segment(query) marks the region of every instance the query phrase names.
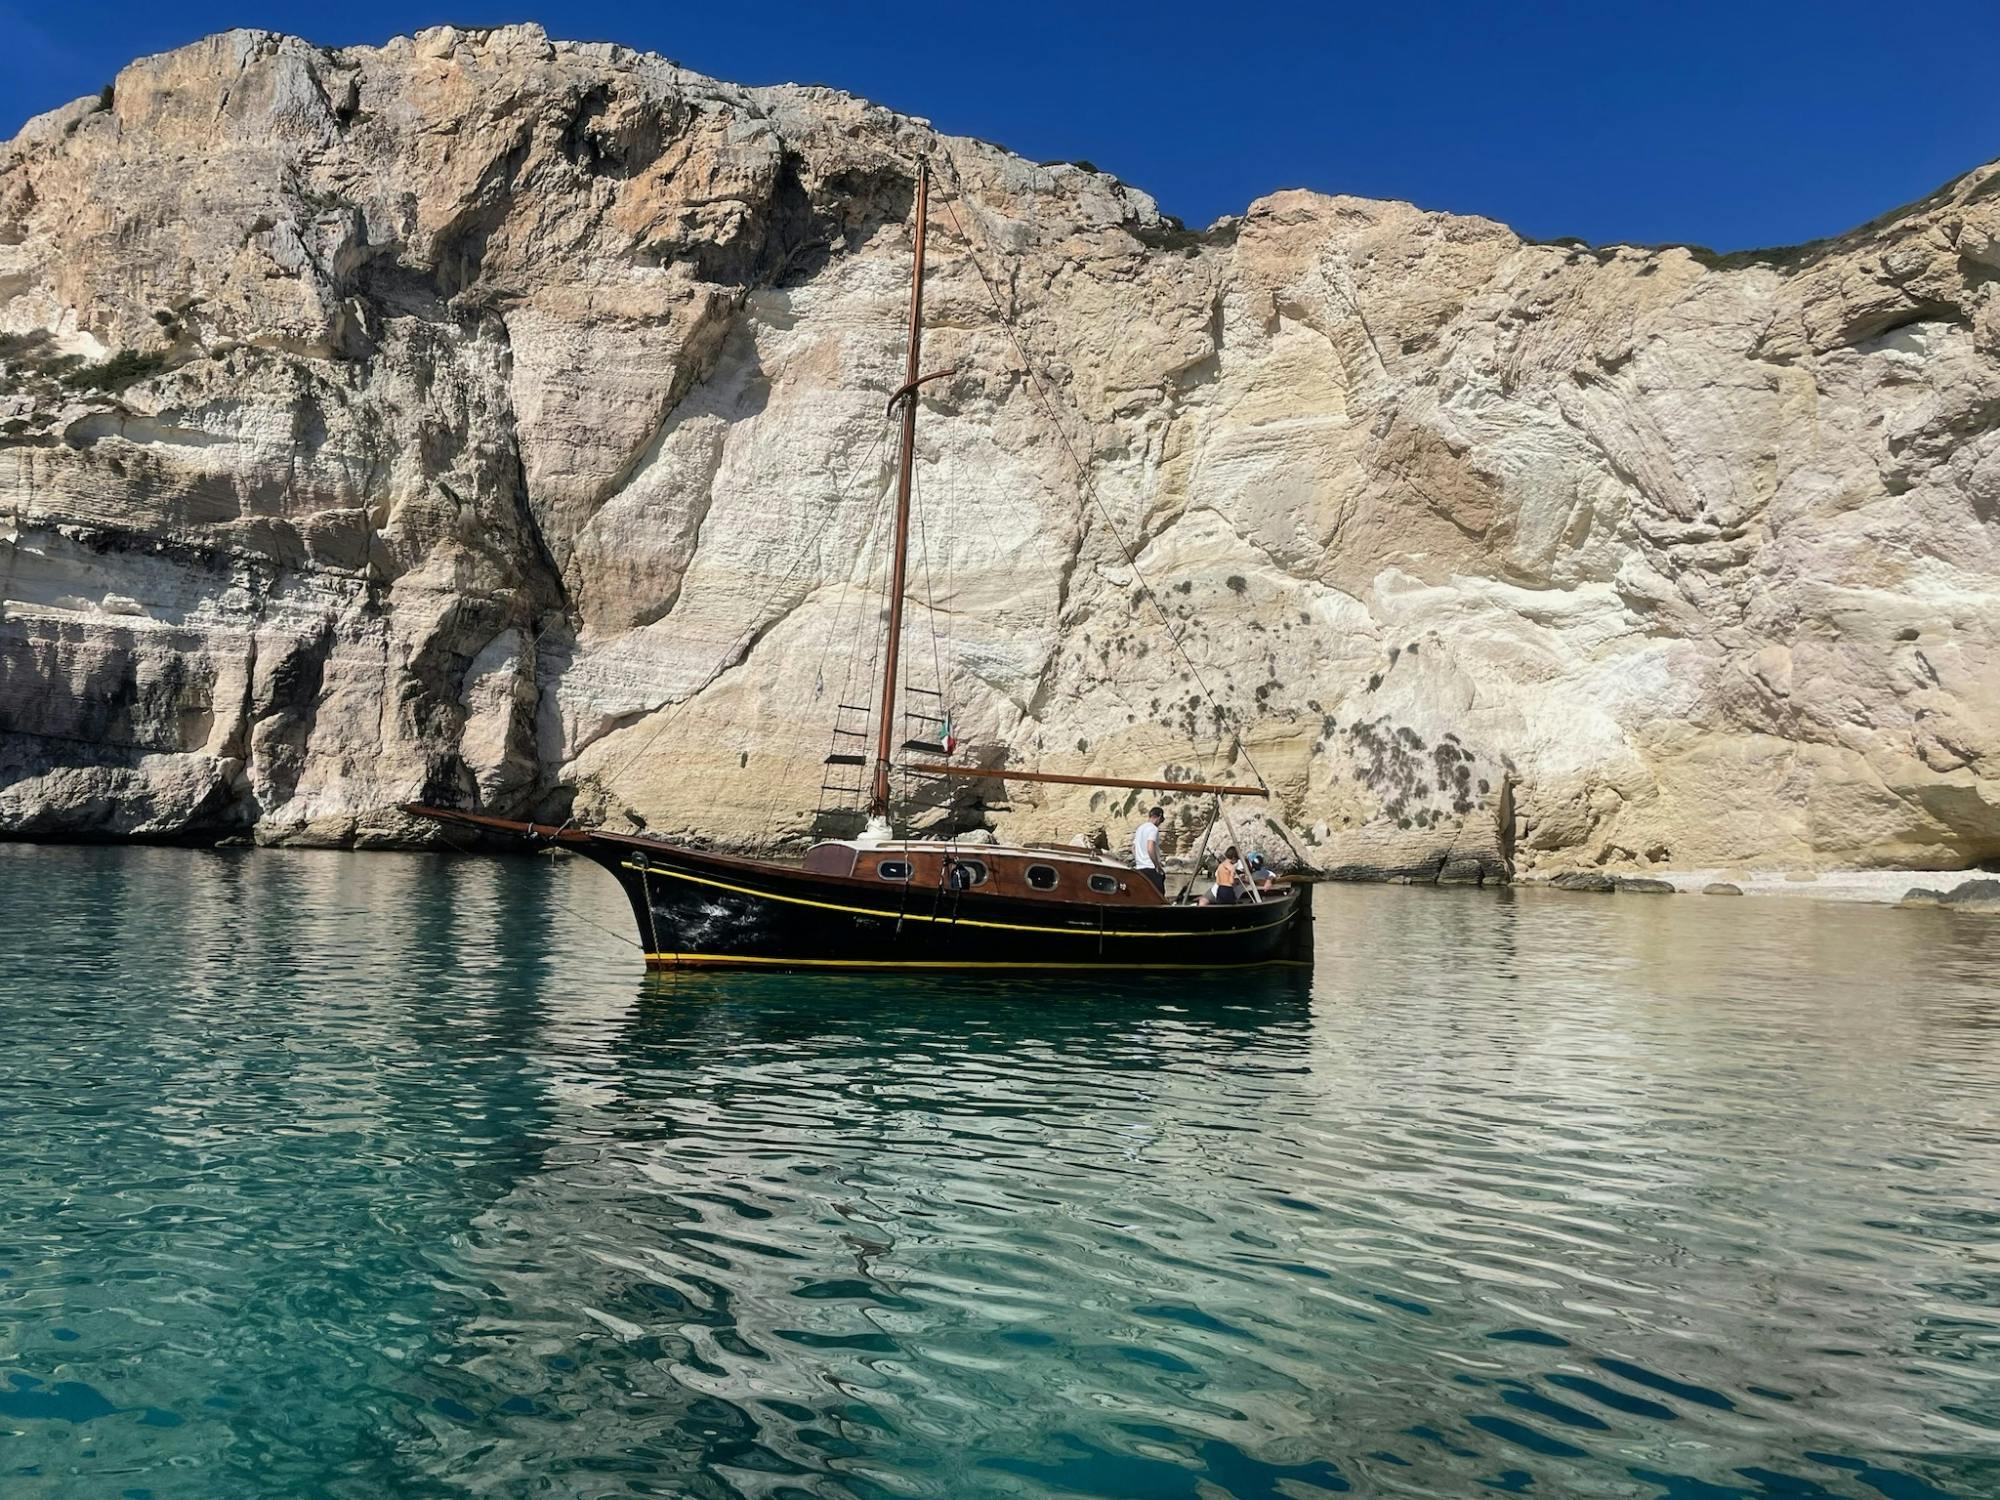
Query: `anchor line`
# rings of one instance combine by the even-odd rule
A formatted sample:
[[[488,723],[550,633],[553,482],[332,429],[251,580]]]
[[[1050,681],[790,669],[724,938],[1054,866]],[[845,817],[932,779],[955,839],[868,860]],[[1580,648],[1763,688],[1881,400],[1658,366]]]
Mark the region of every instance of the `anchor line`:
[[[568,916],[644,953],[645,945],[596,921],[571,907],[551,891],[548,895],[549,901]],[[457,852],[463,855],[472,856],[478,852],[461,845],[444,824],[440,823],[438,831],[441,837]]]

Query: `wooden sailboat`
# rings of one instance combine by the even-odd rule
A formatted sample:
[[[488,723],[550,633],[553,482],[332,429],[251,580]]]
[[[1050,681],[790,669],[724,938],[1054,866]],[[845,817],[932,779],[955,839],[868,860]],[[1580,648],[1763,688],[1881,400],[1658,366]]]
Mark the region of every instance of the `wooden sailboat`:
[[[906,375],[890,406],[900,407],[901,435],[884,660],[867,829],[860,838],[821,840],[799,864],[711,853],[645,834],[516,821],[465,811],[412,804],[407,812],[446,823],[569,849],[610,869],[630,898],[649,966],[980,970],[1197,969],[1311,962],[1311,887],[1286,882],[1225,906],[1170,899],[1134,868],[1090,849],[897,839],[892,830],[892,747],[907,574],[918,389],[930,378],[920,372],[929,170],[919,167]],[[1000,770],[950,764],[948,744],[915,747],[938,758],[901,769],[938,778],[1054,782],[1220,797],[1268,797],[1264,787]]]

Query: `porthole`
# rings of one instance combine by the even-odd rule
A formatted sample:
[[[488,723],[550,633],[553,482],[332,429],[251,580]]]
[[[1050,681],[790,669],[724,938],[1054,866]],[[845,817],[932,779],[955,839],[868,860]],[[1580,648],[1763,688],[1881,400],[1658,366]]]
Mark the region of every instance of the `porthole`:
[[[982,861],[967,859],[954,859],[947,867],[946,883],[949,889],[962,890],[985,884],[989,878],[988,869]]]
[[[892,881],[908,881],[912,874],[912,867],[908,861],[898,860],[884,860],[877,865],[877,874],[880,879]]]
[[[1033,864],[1026,867],[1025,878],[1030,887],[1037,890],[1051,890],[1057,887],[1059,878],[1058,871],[1052,866],[1041,864]]]
[[[1089,886],[1092,891],[1103,893],[1116,893],[1121,887],[1119,881],[1113,876],[1099,873],[1089,876]]]

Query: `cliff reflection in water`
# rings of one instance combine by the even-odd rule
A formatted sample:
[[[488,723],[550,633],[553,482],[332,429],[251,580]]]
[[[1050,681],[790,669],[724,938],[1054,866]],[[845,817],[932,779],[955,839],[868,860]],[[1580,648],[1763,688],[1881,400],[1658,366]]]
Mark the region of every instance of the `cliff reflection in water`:
[[[2000,925],[1972,916],[1769,901],[1322,888],[1316,974],[1127,983],[642,974],[610,878],[579,863],[335,855],[0,847],[2,1049],[0,1165],[0,1460],[45,1493],[235,1496],[460,1492],[881,1495],[1463,1494],[1484,1486],[1558,1493],[1987,1495],[2000,1486],[1992,1203],[2000,1200],[2000,1046],[1990,969]]]

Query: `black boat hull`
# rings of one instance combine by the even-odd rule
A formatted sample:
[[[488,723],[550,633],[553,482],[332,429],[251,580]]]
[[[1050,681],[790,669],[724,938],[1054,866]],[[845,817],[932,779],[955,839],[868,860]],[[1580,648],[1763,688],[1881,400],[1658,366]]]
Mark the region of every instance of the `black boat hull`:
[[[831,878],[788,867],[723,858],[649,841],[593,838],[578,849],[616,875],[632,904],[649,966],[826,969],[1028,970],[1185,970],[1311,963],[1311,888],[1289,885],[1264,902],[1226,906],[1101,906],[1031,901],[910,884],[881,885]]]

